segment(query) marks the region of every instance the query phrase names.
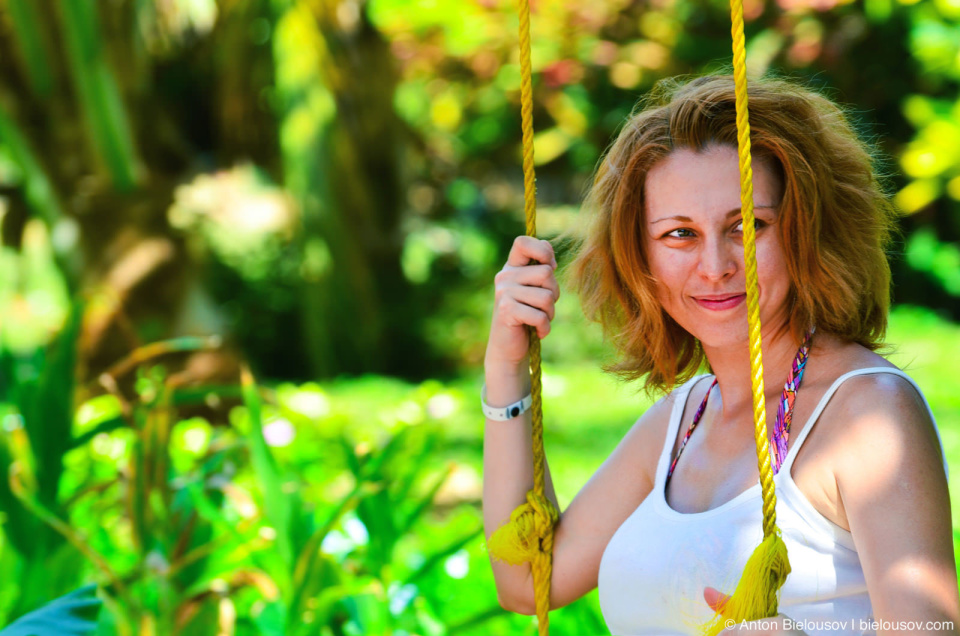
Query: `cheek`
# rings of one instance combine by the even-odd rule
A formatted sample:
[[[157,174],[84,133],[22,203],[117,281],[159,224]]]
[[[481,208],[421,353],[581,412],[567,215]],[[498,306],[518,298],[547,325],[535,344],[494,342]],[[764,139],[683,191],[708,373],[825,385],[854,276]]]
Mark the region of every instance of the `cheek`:
[[[757,244],[757,259],[759,276],[769,286],[779,287],[784,283],[789,283],[789,279],[785,255],[778,237],[772,236],[770,240]]]
[[[647,259],[649,270],[651,275],[658,280],[662,280],[665,273],[669,272],[669,268],[664,266],[662,255],[655,250],[647,250]]]
[[[671,278],[676,278],[681,261],[681,259],[676,250],[665,249],[657,244],[653,243],[648,245],[647,256],[651,272],[657,279],[666,280]]]
[[[651,275],[655,278],[658,283],[658,287],[664,287],[669,288],[671,280],[676,277],[677,269],[677,265],[664,250],[657,250],[655,247],[647,250],[647,258]]]
[[[657,297],[662,306],[669,309],[681,302],[683,289],[685,288],[686,265],[681,254],[666,254],[661,252],[656,259],[651,253],[650,264],[651,272],[656,281],[656,291]]]

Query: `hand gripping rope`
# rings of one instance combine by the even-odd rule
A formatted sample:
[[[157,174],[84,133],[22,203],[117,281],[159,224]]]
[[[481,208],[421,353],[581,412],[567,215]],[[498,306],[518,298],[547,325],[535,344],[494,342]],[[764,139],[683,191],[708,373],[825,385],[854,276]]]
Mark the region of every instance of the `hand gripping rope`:
[[[527,501],[512,512],[510,521],[492,534],[488,542],[488,549],[492,555],[514,565],[530,562],[534,581],[536,609],[540,636],[546,636],[548,632],[550,587],[552,571],[553,531],[559,517],[558,511],[545,494],[545,461],[543,447],[543,422],[541,392],[541,366],[540,341],[533,327],[528,327],[530,346],[532,441],[534,464],[534,488],[527,493]],[[530,19],[529,0],[520,0],[519,32],[520,48],[522,137],[526,231],[528,236],[536,236],[536,206],[532,112],[533,108],[530,33]]]
[[[731,11],[739,159],[749,333],[749,346],[756,445],[762,492],[764,538],[748,560],[735,591],[713,618],[701,627],[703,636],[713,636],[725,628],[725,621],[755,620],[775,616],[778,610],[778,593],[791,570],[785,546],[776,523],[776,498],[766,430],[756,256],[750,137],[748,114],[745,44],[742,0],[731,0]],[[534,328],[529,328],[532,399],[532,427],[534,466],[534,488],[527,493],[527,501],[511,513],[511,520],[492,534],[488,546],[492,555],[511,564],[531,563],[540,636],[548,634],[548,618],[552,565],[553,531],[558,519],[558,511],[544,494],[544,466],[540,342]],[[533,156],[532,85],[529,0],[519,0],[522,137],[526,231],[529,236],[536,236],[536,201]]]

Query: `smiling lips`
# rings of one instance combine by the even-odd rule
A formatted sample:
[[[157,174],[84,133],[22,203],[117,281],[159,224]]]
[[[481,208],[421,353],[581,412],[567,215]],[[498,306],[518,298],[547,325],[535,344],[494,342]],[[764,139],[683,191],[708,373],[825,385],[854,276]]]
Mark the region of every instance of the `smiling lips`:
[[[726,310],[737,306],[745,300],[746,294],[731,295],[731,294],[700,297],[695,297],[695,299],[700,306],[712,310]]]

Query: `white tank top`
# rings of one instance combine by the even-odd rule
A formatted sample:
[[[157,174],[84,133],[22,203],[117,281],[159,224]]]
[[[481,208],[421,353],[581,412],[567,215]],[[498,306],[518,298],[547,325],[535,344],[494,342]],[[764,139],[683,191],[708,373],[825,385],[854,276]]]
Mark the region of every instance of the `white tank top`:
[[[598,575],[599,603],[608,628],[615,636],[690,634],[714,615],[702,595],[707,585],[730,595],[749,557],[762,539],[762,515],[759,476],[756,485],[718,507],[701,513],[679,513],[668,506],[665,496],[665,479],[687,398],[694,384],[707,375],[699,375],[679,387],[657,469],[653,491],[624,522],[611,539],[602,556]],[[809,634],[874,634],[872,609],[860,561],[851,533],[822,516],[804,496],[790,476],[793,460],[820,414],[839,385],[851,376],[872,373],[893,373],[909,380],[921,395],[933,421],[933,413],[916,383],[903,371],[885,366],[853,370],[839,377],[826,392],[774,477],[777,499],[777,521],[787,548],[792,571],[781,590],[779,611],[795,621],[803,621]]]

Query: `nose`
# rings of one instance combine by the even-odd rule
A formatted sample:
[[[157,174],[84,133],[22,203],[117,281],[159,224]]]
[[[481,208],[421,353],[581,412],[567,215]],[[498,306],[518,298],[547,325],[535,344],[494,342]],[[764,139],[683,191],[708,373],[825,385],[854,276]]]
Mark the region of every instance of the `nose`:
[[[711,281],[721,281],[735,273],[738,266],[736,247],[732,242],[723,238],[715,238],[704,241],[700,254],[698,269],[699,274],[705,279]]]

